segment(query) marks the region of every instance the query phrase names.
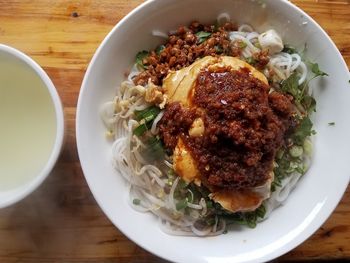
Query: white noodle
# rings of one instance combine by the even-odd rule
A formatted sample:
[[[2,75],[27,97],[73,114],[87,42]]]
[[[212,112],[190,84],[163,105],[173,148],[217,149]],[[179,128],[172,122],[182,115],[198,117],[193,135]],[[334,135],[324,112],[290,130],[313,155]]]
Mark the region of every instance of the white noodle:
[[[243,32],[253,32],[254,30],[250,25],[246,24],[242,24],[238,29],[238,31]]]
[[[204,208],[200,205],[198,205],[191,203],[187,202],[189,203],[187,203],[188,207],[199,210],[203,209]]]
[[[136,77],[140,72],[140,70],[138,68],[136,63],[135,63],[132,68],[129,74],[127,80],[128,78],[128,81],[132,82],[135,76]]]
[[[170,193],[168,198],[169,204],[171,204],[173,210],[177,209],[175,208],[174,195],[176,187],[179,181],[180,177],[177,177],[173,183],[172,187],[171,188]]]
[[[230,21],[231,19],[229,14],[227,13],[222,13],[220,14],[219,14],[217,18],[217,22],[220,24],[225,24],[225,23]]]
[[[207,229],[201,230],[197,228],[193,225],[191,227],[192,232],[196,235],[199,236],[209,236],[207,235],[211,232],[211,228],[209,227],[205,228]]]
[[[163,117],[164,111],[160,112],[162,113],[159,113],[157,117],[155,118],[150,130],[153,135],[154,133],[154,135],[158,133],[157,125],[158,123],[161,119]]]
[[[152,35],[154,36],[163,38],[168,39],[169,35],[164,32],[159,30],[152,30]]]

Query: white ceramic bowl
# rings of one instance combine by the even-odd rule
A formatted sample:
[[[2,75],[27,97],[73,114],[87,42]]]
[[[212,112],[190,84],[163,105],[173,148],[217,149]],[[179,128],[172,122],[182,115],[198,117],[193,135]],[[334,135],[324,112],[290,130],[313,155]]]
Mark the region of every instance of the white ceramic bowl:
[[[350,98],[349,75],[346,64],[333,42],[316,22],[301,10],[288,1],[278,0],[255,1],[245,0],[186,0],[153,0],[143,4],[129,14],[117,24],[104,40],[96,52],[86,73],[79,96],[77,118],[77,140],[79,155],[86,179],[93,194],[98,203],[110,220],[129,238],[147,250],[161,257],[172,261],[185,262],[259,262],[273,259],[293,249],[315,232],[332,213],[342,196],[349,182],[350,170],[350,116],[348,112],[348,102]],[[316,131],[314,160],[311,168],[298,184],[290,196],[285,205],[275,210],[267,220],[261,223],[254,229],[246,229],[215,237],[206,238],[169,236],[161,231],[154,216],[134,211],[127,203],[127,187],[121,176],[111,166],[111,145],[104,137],[105,128],[99,116],[99,109],[103,103],[112,99],[120,82],[124,79],[124,72],[132,66],[136,53],[141,50],[153,49],[163,40],[151,35],[151,31],[155,29],[167,32],[181,25],[186,25],[195,19],[205,23],[212,23],[221,12],[229,13],[234,22],[252,24],[259,32],[272,27],[282,34],[284,42],[303,49],[305,42],[308,47],[306,56],[312,61],[317,61],[322,69],[331,76],[316,80],[312,84],[318,105],[314,120]],[[335,126],[329,127],[328,122],[336,122]]]
[[[56,163],[62,147],[64,135],[64,115],[62,105],[58,94],[51,80],[45,72],[35,61],[25,54],[18,50],[8,46],[0,44],[0,53],[5,55],[10,58],[21,61],[21,65],[25,65],[30,70],[34,72],[41,79],[48,91],[52,100],[52,103],[55,110],[56,133],[55,133],[53,146],[49,156],[48,155],[47,161],[38,174],[32,176],[32,179],[9,190],[0,190],[0,208],[2,208],[13,204],[23,199],[35,190],[48,176]],[[20,163],[13,163],[14,166],[22,164]],[[5,83],[1,83],[1,85],[6,85]]]

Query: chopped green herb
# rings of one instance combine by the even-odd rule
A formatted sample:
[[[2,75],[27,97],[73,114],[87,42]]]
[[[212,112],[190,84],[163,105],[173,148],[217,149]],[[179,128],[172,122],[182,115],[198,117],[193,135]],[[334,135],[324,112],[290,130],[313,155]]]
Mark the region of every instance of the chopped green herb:
[[[275,192],[277,187],[281,187],[282,186],[281,181],[282,179],[279,178],[275,176],[274,180],[271,185],[271,192]]]
[[[197,39],[197,44],[200,44],[207,40],[211,35],[211,33],[210,32],[200,31],[196,33]]]
[[[299,78],[297,74],[298,73],[293,73],[293,74],[281,83],[281,90],[292,95],[294,98],[298,99],[300,96],[300,91],[298,81],[299,83]]]
[[[289,152],[291,156],[297,158],[295,157],[299,157],[302,156],[303,152],[303,147],[301,146],[296,145],[292,146],[289,150]]]
[[[279,150],[284,152],[282,158],[276,159],[276,165],[274,169],[274,180],[271,186],[271,190],[272,192],[276,191],[277,188],[282,186],[282,182],[285,177],[289,174],[295,171],[299,168],[299,164],[297,161],[301,158],[292,157],[289,150],[287,151],[283,146],[283,148]],[[302,164],[302,161],[299,162]]]
[[[251,228],[255,228],[258,220],[264,218],[265,214],[266,214],[266,210],[264,206],[265,205],[262,205],[254,211],[252,212],[241,213],[237,213],[233,214],[232,218],[234,223],[237,223],[242,225],[246,225]]]
[[[313,148],[313,146],[310,140],[305,140],[303,144],[303,148],[305,153],[306,153],[307,156],[311,156]]]
[[[305,116],[301,121],[297,129],[293,135],[292,137],[294,142],[298,145],[303,145],[304,141],[307,137],[312,135],[315,134],[315,130],[314,132],[312,129],[313,124],[308,116]]]
[[[188,183],[182,179],[180,179],[177,186],[178,189],[183,189],[187,187],[188,185]]]
[[[217,45],[213,48],[215,48],[216,53],[220,54],[223,53],[224,50],[223,49],[221,45]]]
[[[153,136],[148,139],[146,143],[147,145],[146,149],[143,152],[143,156],[150,162],[151,162],[158,159],[158,160],[163,158],[164,156],[164,148],[162,142],[159,137],[155,136]]]
[[[331,122],[327,124],[330,126],[335,126],[335,122]]]
[[[209,209],[213,207],[213,202],[209,200],[206,202],[207,209],[208,208]]]
[[[160,112],[160,110],[159,108],[155,106],[153,106],[141,111],[136,111],[134,112],[135,116],[135,119],[140,122],[141,121],[143,120],[145,122],[141,124],[133,131],[134,135],[139,136],[143,135],[145,132],[151,128],[153,121],[157,116]]]
[[[206,224],[209,226],[213,226],[214,225],[216,220],[215,221],[215,217],[209,217],[207,218],[206,219]]]
[[[299,53],[301,57],[301,58],[304,62],[306,59],[306,54],[308,47],[306,42],[304,45],[304,49]]]
[[[316,100],[311,96],[307,94],[306,93],[303,97],[301,102],[306,109],[307,109],[308,113],[315,112],[316,112]]]
[[[172,185],[175,179],[176,174],[175,173],[173,169],[169,169],[167,172],[167,176],[168,178],[167,183],[168,185]]]
[[[298,53],[297,49],[294,48],[294,47],[287,45],[285,45],[283,50],[281,51],[289,54],[293,54]]]
[[[303,107],[307,112],[309,114],[314,111],[316,111],[316,101],[312,96],[308,95],[308,85],[311,80],[319,76],[328,76],[328,74],[321,71],[317,63],[313,64],[314,63],[310,63],[312,68],[312,72],[316,75],[313,78],[305,82],[301,85],[299,85],[299,77],[297,73],[295,72],[286,79],[287,80],[282,81],[281,86],[280,86],[282,91],[291,94],[295,99],[296,106],[297,105],[299,105]]]
[[[169,169],[167,172],[167,174],[168,178],[172,178],[172,180],[175,176],[176,175],[174,170],[173,169]]]
[[[149,122],[154,120],[158,115],[160,113],[160,109],[156,107],[154,107],[154,108],[146,113],[143,118],[146,121],[144,122]]]
[[[316,63],[309,62],[311,69],[311,70],[315,75],[315,77],[313,78],[320,76],[329,76],[328,74],[319,69],[319,65]]]
[[[316,101],[312,96],[308,95],[308,85],[311,80],[319,76],[328,76],[328,74],[321,71],[317,63],[313,64],[314,63],[310,63],[312,70],[312,71],[315,75],[313,78],[307,81],[301,85],[299,85],[299,78],[297,73],[295,72],[289,77],[281,83],[281,90],[284,92],[291,94],[295,99],[296,106],[297,104],[301,105],[309,114],[314,111],[316,111]]]
[[[138,52],[136,56],[136,64],[143,69],[147,69],[149,67],[145,65],[144,64],[143,62],[144,60],[149,54],[149,52],[144,50],[139,52]]]
[[[219,22],[217,19],[214,24],[214,32],[217,32],[220,26]]]
[[[136,205],[140,205],[141,201],[140,199],[133,199],[133,204]]]
[[[301,165],[300,160],[296,161],[291,161],[289,164],[289,166],[287,170],[284,171],[288,174],[294,173],[293,172],[297,171],[297,170],[300,166]]]
[[[240,41],[239,42],[239,48],[242,49],[246,48],[247,46],[246,42]]]
[[[134,129],[133,134],[137,136],[141,136],[150,128],[146,126],[148,125],[146,124],[142,124],[140,125]]]
[[[285,150],[282,148],[278,150],[276,154],[276,158],[279,159],[281,159],[283,157]]]
[[[227,210],[223,209],[221,205],[214,203],[215,213],[215,214],[219,215],[220,218],[224,220],[229,224],[231,223],[236,224],[245,225],[251,228],[257,227],[256,226],[257,222],[260,218],[264,218],[266,213],[266,209],[264,205],[262,205],[254,211],[253,212],[249,212],[241,213],[243,212],[233,213],[227,211]]]
[[[255,212],[257,217],[260,218],[264,218],[266,213],[266,209],[264,205],[261,205],[259,208],[254,211]]]
[[[253,45],[259,49],[262,49],[262,47],[260,43],[258,42],[257,42]]]
[[[184,209],[188,206],[188,202],[187,198],[183,200],[182,200],[177,203],[176,204],[176,210],[179,210],[177,211]]]
[[[159,114],[161,110],[157,107],[155,106],[151,106],[151,107],[144,109],[146,110],[136,111],[134,112],[135,116],[135,119],[138,121],[142,121],[140,120],[145,119],[146,122],[154,119]]]
[[[159,56],[161,52],[165,49],[165,46],[163,45],[159,45],[156,49],[155,51],[158,56]]]
[[[256,60],[252,57],[248,57],[246,60],[247,63],[251,65],[252,65],[256,64]]]

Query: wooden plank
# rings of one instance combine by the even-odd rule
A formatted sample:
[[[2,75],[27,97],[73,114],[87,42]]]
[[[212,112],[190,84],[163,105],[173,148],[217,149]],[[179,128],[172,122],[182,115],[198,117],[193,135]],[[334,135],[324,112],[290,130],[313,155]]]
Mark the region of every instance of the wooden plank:
[[[80,166],[75,143],[75,122],[76,104],[82,79],[86,68],[94,52],[104,37],[121,18],[143,1],[139,0],[83,0],[79,1],[65,0],[41,0],[37,1],[23,0],[0,0],[0,39],[2,43],[16,47],[30,55],[46,70],[56,86],[63,102],[66,118],[66,141],[61,157],[52,174],[38,190],[20,203],[0,211],[0,262],[117,262],[165,262],[136,245],[115,228],[98,207],[87,186]],[[317,259],[350,259],[350,189],[346,194],[333,214],[320,230],[304,243],[279,259],[285,261],[297,261]],[[313,17],[330,35],[341,51],[348,65],[350,65],[350,0],[294,0],[293,2]]]

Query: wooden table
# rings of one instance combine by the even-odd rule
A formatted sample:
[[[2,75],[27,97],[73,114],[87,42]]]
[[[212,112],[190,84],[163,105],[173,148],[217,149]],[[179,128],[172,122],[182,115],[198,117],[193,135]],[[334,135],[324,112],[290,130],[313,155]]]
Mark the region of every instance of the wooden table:
[[[38,190],[18,204],[0,211],[0,262],[164,262],[136,245],[119,232],[104,215],[92,196],[84,178],[78,159],[75,137],[75,116],[77,99],[81,83],[87,66],[95,50],[104,37],[121,18],[143,1],[139,0],[82,0],[78,1],[64,0],[41,0],[37,1],[25,0],[0,0],[0,42],[18,48],[31,56],[46,70],[56,86],[63,102],[66,119],[66,142],[61,156],[52,174]],[[282,260],[339,259],[350,259],[350,188],[348,190],[337,209],[322,227],[307,241],[279,259]],[[294,0],[294,2],[317,20],[334,40],[350,67],[350,0]]]

